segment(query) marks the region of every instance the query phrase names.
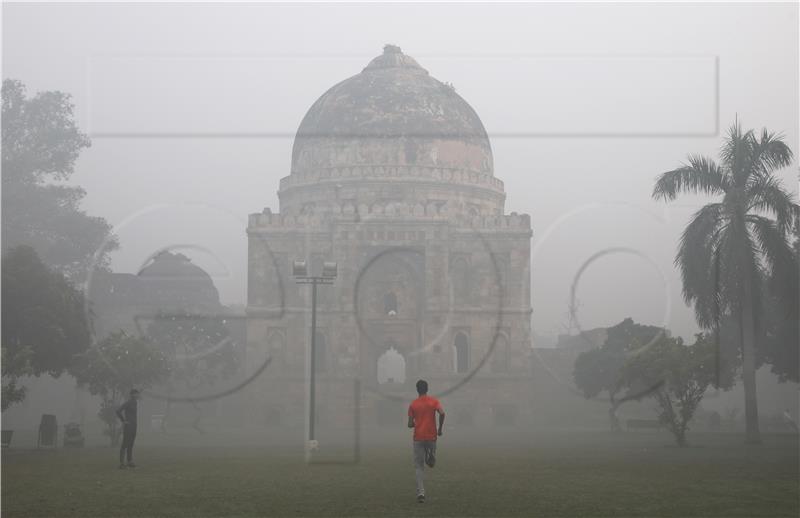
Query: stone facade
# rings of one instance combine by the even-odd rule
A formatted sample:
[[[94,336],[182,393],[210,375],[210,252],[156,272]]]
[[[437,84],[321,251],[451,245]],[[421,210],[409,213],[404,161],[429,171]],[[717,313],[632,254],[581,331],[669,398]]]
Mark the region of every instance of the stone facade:
[[[430,381],[432,394],[442,395],[453,425],[524,422],[530,419],[530,216],[504,213],[504,184],[493,176],[491,147],[484,127],[472,108],[448,85],[436,80],[397,47],[389,46],[359,74],[334,86],[313,105],[300,125],[294,145],[291,174],[280,181],[280,210],[249,215],[249,253],[247,327],[249,350],[272,355],[273,363],[253,391],[253,403],[263,407],[266,418],[291,423],[303,421],[310,318],[310,287],[296,284],[290,273],[292,260],[306,260],[312,273],[319,276],[323,261],[337,261],[340,273],[333,286],[318,287],[317,342],[318,403],[322,422],[326,406],[353,400],[349,380],[360,379],[364,390],[361,405],[364,424],[405,422],[405,402],[415,397],[414,382],[421,377]],[[394,357],[394,375],[387,377],[379,363],[387,352]],[[285,398],[287,383],[293,396]]]

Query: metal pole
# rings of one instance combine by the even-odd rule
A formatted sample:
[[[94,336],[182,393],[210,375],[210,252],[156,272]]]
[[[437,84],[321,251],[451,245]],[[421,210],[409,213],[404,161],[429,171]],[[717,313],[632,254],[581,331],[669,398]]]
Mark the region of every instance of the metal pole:
[[[315,341],[316,329],[316,311],[317,289],[317,282],[315,278],[312,283],[312,305],[311,328],[310,366],[310,384],[309,407],[309,440],[314,440],[315,436],[315,367],[316,345]]]
[[[356,464],[360,462],[360,410],[361,383],[359,378],[354,380],[354,461]]]

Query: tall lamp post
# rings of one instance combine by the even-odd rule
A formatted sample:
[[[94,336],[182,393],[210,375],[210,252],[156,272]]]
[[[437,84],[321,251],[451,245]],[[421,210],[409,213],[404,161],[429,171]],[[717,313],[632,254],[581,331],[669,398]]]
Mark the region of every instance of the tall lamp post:
[[[337,275],[338,271],[337,262],[324,262],[322,274],[319,276],[308,275],[308,269],[305,261],[293,261],[293,274],[298,284],[310,284],[312,287],[312,298],[311,305],[312,309],[311,324],[310,357],[309,414],[309,423],[307,451],[311,448],[315,437],[315,371],[316,349],[316,323],[317,285],[332,285]]]

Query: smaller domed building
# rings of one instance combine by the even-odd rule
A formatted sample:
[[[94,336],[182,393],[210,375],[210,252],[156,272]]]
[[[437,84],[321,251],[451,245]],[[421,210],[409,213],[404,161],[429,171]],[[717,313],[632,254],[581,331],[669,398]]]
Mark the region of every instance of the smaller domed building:
[[[220,302],[218,291],[208,273],[193,263],[184,254],[162,251],[151,258],[137,274],[101,272],[95,272],[89,285],[89,302],[92,313],[92,325],[95,338],[101,339],[116,331],[122,330],[133,335],[144,333],[156,314],[160,312],[173,313],[178,312],[196,315],[221,315],[227,312]]]

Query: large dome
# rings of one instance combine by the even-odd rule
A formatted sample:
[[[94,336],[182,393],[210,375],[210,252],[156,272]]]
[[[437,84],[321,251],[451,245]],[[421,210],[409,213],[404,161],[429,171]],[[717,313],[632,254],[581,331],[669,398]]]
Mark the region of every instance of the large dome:
[[[403,54],[397,46],[387,45],[382,54],[371,61],[360,73],[333,86],[313,104],[301,122],[294,143],[290,175],[281,179],[279,192],[280,212],[287,215],[332,213],[337,214],[386,214],[420,212],[420,207],[442,207],[447,199],[447,212],[455,214],[502,214],[505,195],[502,182],[493,176],[492,152],[488,137],[481,121],[470,105],[458,95],[452,86],[434,79],[412,58]]]
[[[372,60],[362,72],[333,86],[313,104],[301,122],[295,139],[292,158],[292,172],[307,173],[323,169],[346,166],[413,166],[425,168],[444,168],[492,175],[492,153],[488,137],[481,121],[470,105],[458,95],[452,86],[435,79],[412,58],[403,54],[398,46],[386,45],[382,54]]]

